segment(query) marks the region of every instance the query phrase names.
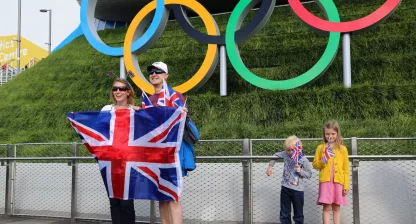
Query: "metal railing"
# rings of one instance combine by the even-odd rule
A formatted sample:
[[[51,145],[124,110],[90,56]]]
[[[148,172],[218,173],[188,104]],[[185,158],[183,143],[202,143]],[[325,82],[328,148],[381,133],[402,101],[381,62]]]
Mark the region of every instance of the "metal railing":
[[[276,158],[271,155],[278,151],[282,151],[284,139],[240,139],[238,140],[216,140],[202,141],[196,145],[197,157],[197,169],[184,178],[184,191],[181,199],[184,209],[184,223],[278,223],[280,180],[283,167],[281,162],[276,163],[273,176],[269,177],[265,176],[268,160]],[[82,219],[109,220],[109,204],[101,178],[93,159],[80,143],[25,143],[27,144],[0,145],[0,179],[5,179],[5,185],[0,187],[0,192],[4,189],[4,214],[18,216],[42,216],[66,218],[73,220]],[[416,191],[416,138],[386,138],[382,139],[368,138],[349,138],[344,141],[350,151],[351,171],[351,191],[347,198],[350,205],[342,208],[342,223],[415,223]],[[314,172],[312,179],[307,182],[305,189],[305,223],[320,223],[321,208],[316,205],[318,182],[318,172]],[[154,201],[135,200],[136,222],[149,223],[158,223],[158,209]],[[306,156],[311,161],[316,147],[322,139],[302,139]],[[391,148],[400,148],[403,153]]]
[[[2,65],[0,65],[0,86],[4,85],[5,84],[9,81],[17,76],[17,69],[10,65],[16,60],[14,59],[12,59]],[[35,58],[31,58],[27,64],[22,67],[20,71],[23,71],[32,67],[37,63],[39,62],[39,59]]]
[[[6,65],[0,66],[0,86],[5,84],[6,83],[10,80],[14,78],[17,74],[16,69],[9,67],[7,63]]]

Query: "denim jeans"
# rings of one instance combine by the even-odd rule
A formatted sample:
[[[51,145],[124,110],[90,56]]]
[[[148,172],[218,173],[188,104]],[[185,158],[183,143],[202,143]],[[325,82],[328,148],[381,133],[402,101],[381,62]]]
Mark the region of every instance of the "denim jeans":
[[[135,215],[134,204],[133,200],[123,200],[112,198],[110,198],[110,207],[112,222],[112,224],[134,224],[135,222]]]
[[[280,215],[280,223],[283,224],[291,224],[291,205],[293,205],[294,213],[293,219],[295,223],[296,224],[303,224],[304,222],[303,208],[304,204],[304,192],[302,191],[298,191],[282,186],[280,198],[280,208],[281,206]]]

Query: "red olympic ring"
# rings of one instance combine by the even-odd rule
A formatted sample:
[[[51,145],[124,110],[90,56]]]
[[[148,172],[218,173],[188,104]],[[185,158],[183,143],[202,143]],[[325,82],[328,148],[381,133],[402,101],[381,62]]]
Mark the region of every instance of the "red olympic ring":
[[[323,31],[330,32],[352,33],[366,29],[371,27],[375,25],[382,20],[390,15],[400,4],[401,0],[388,0],[379,8],[371,14],[359,19],[353,21],[343,22],[331,22],[317,17],[308,11],[302,4],[299,0],[288,0],[290,6],[296,15],[304,22],[312,27]],[[320,0],[323,1],[329,1],[327,0]]]

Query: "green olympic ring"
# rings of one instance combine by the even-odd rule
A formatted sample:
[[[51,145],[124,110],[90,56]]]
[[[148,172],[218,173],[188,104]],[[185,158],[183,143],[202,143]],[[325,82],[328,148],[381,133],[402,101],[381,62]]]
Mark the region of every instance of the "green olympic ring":
[[[279,81],[262,78],[251,72],[245,65],[241,59],[235,40],[235,31],[241,27],[237,27],[239,18],[239,16],[251,1],[252,0],[241,0],[232,12],[226,28],[225,41],[226,50],[230,61],[238,74],[250,83],[258,87],[271,90],[284,90],[296,88],[309,82],[315,79],[325,72],[332,63],[336,55],[340,40],[340,32],[330,32],[327,46],[323,54],[316,64],[313,67],[303,74],[291,79]],[[328,16],[328,20],[334,22],[340,22],[340,19],[338,11],[332,0],[318,0],[317,3],[322,5],[324,10]]]

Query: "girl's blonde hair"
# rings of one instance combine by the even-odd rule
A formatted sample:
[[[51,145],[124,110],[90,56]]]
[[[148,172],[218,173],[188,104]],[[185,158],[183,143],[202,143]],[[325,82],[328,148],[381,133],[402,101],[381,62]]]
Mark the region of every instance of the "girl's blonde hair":
[[[335,144],[338,146],[343,145],[343,141],[341,133],[341,130],[339,125],[337,121],[333,120],[325,123],[323,127],[323,138],[325,143],[327,143],[327,139],[325,137],[325,129],[332,129],[337,133],[337,137],[335,141]]]
[[[120,78],[116,78],[113,82],[112,87],[116,82],[120,82],[124,84],[128,88],[130,92],[127,98],[127,103],[131,105],[134,105],[134,99],[135,93],[131,85],[126,79]],[[110,97],[113,102],[116,103],[116,98],[115,100],[113,92],[110,88]]]

